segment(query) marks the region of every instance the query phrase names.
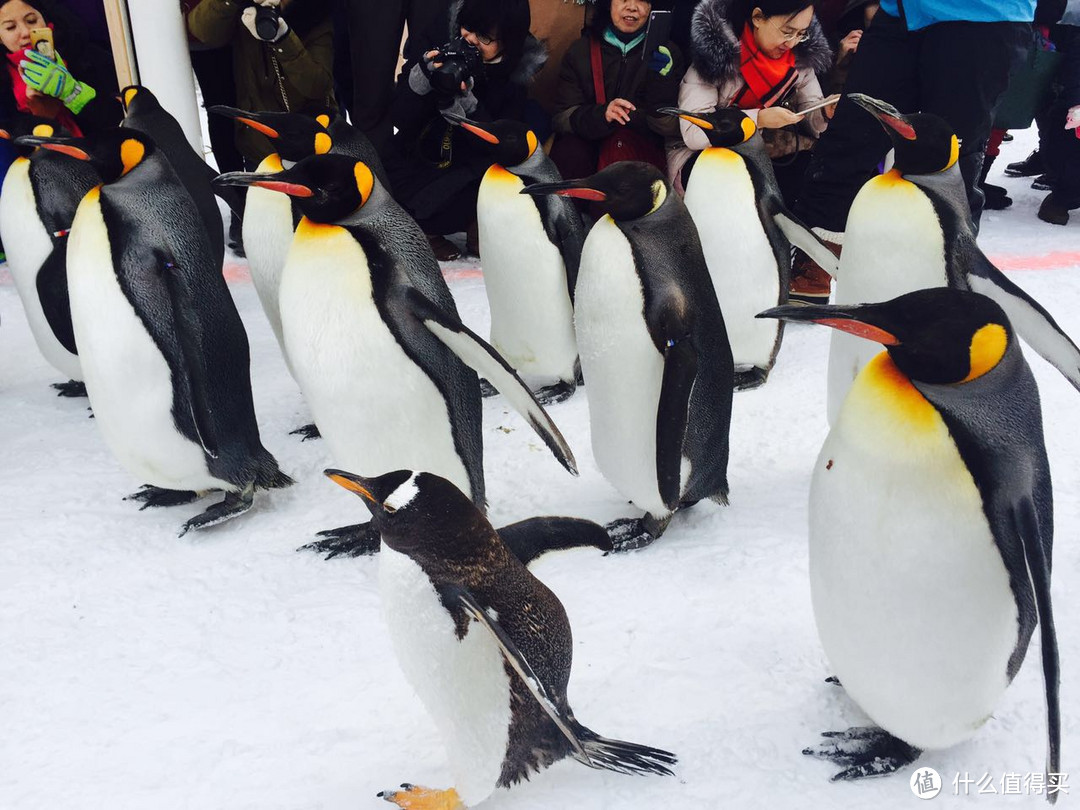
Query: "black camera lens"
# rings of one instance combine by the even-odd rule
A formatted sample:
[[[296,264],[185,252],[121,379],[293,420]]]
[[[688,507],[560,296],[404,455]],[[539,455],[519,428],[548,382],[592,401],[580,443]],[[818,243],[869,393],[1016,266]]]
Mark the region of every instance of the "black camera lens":
[[[457,37],[439,48],[434,61],[442,63],[440,67],[434,69],[431,74],[431,83],[435,90],[444,94],[453,95],[461,92],[461,84],[482,74],[484,67],[483,59],[478,49],[462,37]]]
[[[276,8],[267,6],[256,6],[255,23],[256,34],[264,41],[272,41],[278,36],[279,22],[279,13]]]

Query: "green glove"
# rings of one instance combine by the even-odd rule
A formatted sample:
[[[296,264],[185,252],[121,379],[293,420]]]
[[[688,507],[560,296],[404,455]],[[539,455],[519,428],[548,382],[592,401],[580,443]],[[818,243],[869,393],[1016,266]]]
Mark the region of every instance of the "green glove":
[[[19,64],[20,73],[28,86],[46,95],[60,99],[73,113],[78,114],[92,100],[96,97],[96,91],[87,84],[77,81],[66,68],[62,59],[57,55],[58,61],[54,62],[35,50],[25,50],[23,59]]]

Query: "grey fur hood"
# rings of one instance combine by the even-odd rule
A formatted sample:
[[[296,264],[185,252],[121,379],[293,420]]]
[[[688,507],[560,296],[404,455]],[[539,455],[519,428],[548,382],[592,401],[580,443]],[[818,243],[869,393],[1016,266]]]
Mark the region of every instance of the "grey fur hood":
[[[509,78],[512,83],[523,85],[527,84],[532,78],[544,65],[548,58],[547,48],[542,42],[530,33],[526,36],[520,61]],[[450,40],[460,35],[460,27],[458,23],[459,12],[463,4],[463,0],[457,0],[450,7],[448,32]]]
[[[691,46],[694,65],[699,73],[706,81],[719,84],[723,81],[737,79],[739,72],[740,34],[733,30],[729,17],[732,0],[701,0],[694,12],[691,25]],[[793,50],[797,64],[801,67],[809,67],[819,74],[827,73],[833,65],[833,54],[819,22],[815,15],[808,31],[810,38],[807,42],[796,45]]]

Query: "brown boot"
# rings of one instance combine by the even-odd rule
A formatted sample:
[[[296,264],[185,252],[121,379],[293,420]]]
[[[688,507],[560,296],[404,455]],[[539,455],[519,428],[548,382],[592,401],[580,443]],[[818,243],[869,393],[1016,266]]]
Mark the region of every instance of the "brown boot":
[[[831,293],[831,275],[801,250],[796,249],[791,271],[791,281],[789,289],[789,301],[793,303],[827,304]],[[839,257],[842,245],[824,241],[829,250]]]
[[[438,261],[451,261],[459,258],[461,254],[458,248],[450,241],[441,235],[427,235],[430,245],[435,256]]]

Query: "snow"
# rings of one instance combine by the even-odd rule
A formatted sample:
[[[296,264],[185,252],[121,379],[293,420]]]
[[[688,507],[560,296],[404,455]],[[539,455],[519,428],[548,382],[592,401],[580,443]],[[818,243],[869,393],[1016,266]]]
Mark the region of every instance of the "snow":
[[[9,276],[0,271],[0,723],[0,806],[6,810],[143,810],[352,810],[385,806],[374,794],[405,781],[441,788],[452,786],[447,755],[430,719],[402,679],[378,607],[376,559],[324,560],[295,550],[318,530],[368,519],[364,504],[320,474],[334,464],[325,442],[300,442],[287,432],[308,420],[308,410],[288,373],[250,281],[230,285],[251,337],[253,389],[264,442],[298,483],[290,489],[260,494],[251,513],[213,529],[176,538],[181,523],[207,504],[141,511],[121,498],[139,487],[110,456],[83,400],[58,399],[47,385],[61,378],[38,354]],[[807,577],[806,510],[811,468],[827,431],[824,400],[828,331],[818,327],[790,327],[768,385],[736,396],[731,433],[731,507],[704,502],[675,518],[661,541],[642,552],[606,557],[587,549],[550,556],[533,569],[564,602],[576,637],[569,699],[579,720],[601,734],[670,749],[680,757],[675,778],[633,777],[595,771],[568,760],[484,804],[509,810],[532,808],[790,807],[851,808],[911,806],[910,768],[887,778],[846,785],[828,782],[836,767],[800,755],[824,731],[866,723],[866,717],[834,686],[813,625]],[[604,520],[639,514],[598,474],[590,448],[585,395],[581,392],[549,410],[577,454],[581,478],[570,477],[502,398],[484,400],[485,463],[491,520],[497,525],[544,513]],[[1080,569],[1077,393],[1057,372],[1028,351],[1043,397],[1048,450],[1056,485],[1057,544],[1053,588],[1062,664],[1063,770],[1079,770],[1080,705],[1075,678],[1080,661],[1079,598],[1073,581]],[[982,244],[1073,336],[1080,336],[1080,220],[1057,228],[1034,218],[1042,193],[1028,190],[1028,181],[1005,179],[1016,204],[984,217]],[[1045,711],[1037,636],[1022,670],[985,726],[970,741],[919,760],[942,773],[944,802],[956,804],[952,778],[991,776],[999,793],[1005,774],[1042,772],[1045,754]],[[459,262],[447,270],[467,324],[487,334],[483,280]],[[1034,132],[1022,132],[1005,149],[991,178],[1033,148]]]

